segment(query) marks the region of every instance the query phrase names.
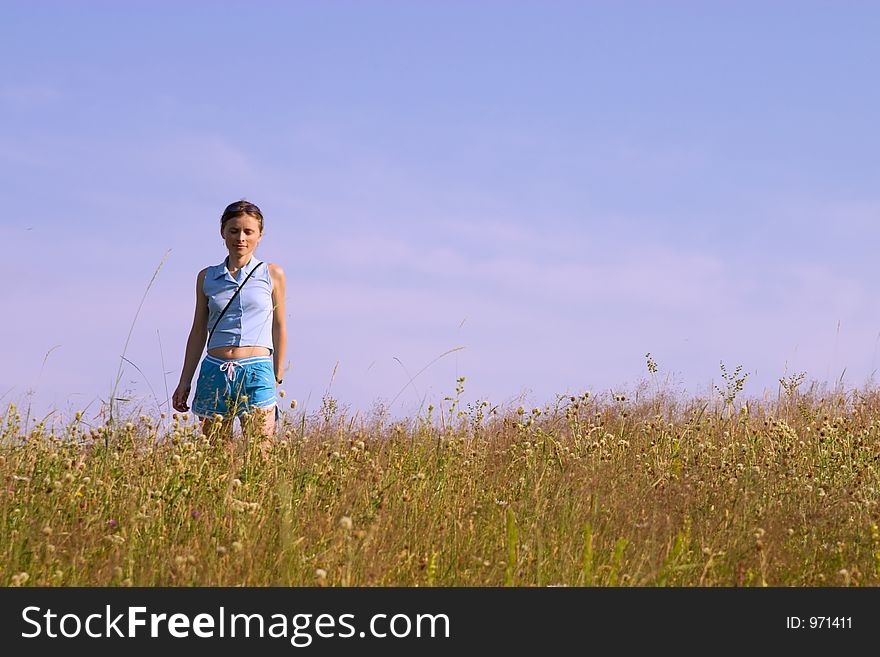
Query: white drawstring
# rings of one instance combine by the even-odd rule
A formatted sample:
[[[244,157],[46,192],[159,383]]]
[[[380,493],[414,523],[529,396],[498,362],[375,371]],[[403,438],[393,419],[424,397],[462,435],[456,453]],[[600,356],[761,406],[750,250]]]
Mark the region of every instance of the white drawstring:
[[[219,371],[226,372],[228,380],[233,383],[236,379],[236,373],[235,368],[237,363],[230,361],[226,361],[220,365]]]

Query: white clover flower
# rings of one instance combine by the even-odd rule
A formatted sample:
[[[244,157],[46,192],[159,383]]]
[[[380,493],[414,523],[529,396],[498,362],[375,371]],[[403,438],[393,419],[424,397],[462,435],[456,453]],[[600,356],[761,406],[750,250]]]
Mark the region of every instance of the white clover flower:
[[[12,576],[11,581],[11,586],[15,587],[19,587],[29,580],[29,574],[26,572],[21,572]]]

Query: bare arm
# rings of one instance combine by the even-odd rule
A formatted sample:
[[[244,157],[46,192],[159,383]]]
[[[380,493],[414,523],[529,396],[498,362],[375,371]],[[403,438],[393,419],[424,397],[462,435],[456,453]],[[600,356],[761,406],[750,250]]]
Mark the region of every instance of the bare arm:
[[[175,409],[181,411],[188,411],[187,403],[192,380],[207,339],[208,306],[207,299],[203,291],[203,286],[206,270],[204,269],[197,275],[196,292],[196,302],[193,323],[187,342],[183,366],[178,386],[173,396],[172,404]]]
[[[276,381],[282,379],[287,338],[285,305],[286,285],[285,274],[280,266],[271,263],[269,267],[273,286],[272,297],[274,310],[273,315],[272,333],[273,343],[273,363]]]

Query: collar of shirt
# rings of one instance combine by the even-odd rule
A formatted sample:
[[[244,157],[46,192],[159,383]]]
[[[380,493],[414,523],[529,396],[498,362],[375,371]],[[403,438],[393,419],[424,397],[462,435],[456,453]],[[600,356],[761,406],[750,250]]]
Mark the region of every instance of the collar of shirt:
[[[214,273],[214,279],[224,277],[229,281],[236,284],[240,282],[230,273],[227,265],[228,257],[226,257],[223,262],[216,266]],[[240,276],[247,276],[261,262],[254,256],[252,256],[248,263],[240,270]],[[240,280],[244,280],[242,277]]]

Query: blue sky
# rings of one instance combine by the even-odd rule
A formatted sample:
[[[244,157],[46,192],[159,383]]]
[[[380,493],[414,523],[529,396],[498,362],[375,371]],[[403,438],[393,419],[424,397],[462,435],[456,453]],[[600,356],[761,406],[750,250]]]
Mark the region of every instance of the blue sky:
[[[195,274],[226,255],[218,233],[219,214],[227,203],[245,196],[265,210],[266,233],[257,255],[282,265],[288,277],[288,395],[317,407],[337,364],[331,394],[356,410],[393,400],[411,376],[449,349],[398,397],[391,410],[402,415],[453,392],[457,376],[466,376],[466,399],[545,404],[558,393],[631,388],[647,375],[645,352],[652,352],[664,381],[691,394],[707,394],[720,375],[719,362],[748,371],[747,395],[775,394],[780,375],[805,370],[811,379],[862,386],[877,368],[880,327],[874,268],[880,206],[877,62],[880,6],[853,2],[284,2],[3,3],[0,48],[0,186],[6,203],[0,226],[11,248],[1,262],[4,315],[0,335],[9,349],[0,378],[2,401],[29,401],[37,411],[95,409],[109,396],[132,320],[151,275],[170,249],[134,327],[126,356],[141,370],[126,365],[119,391],[161,402],[176,385],[193,311]]]

